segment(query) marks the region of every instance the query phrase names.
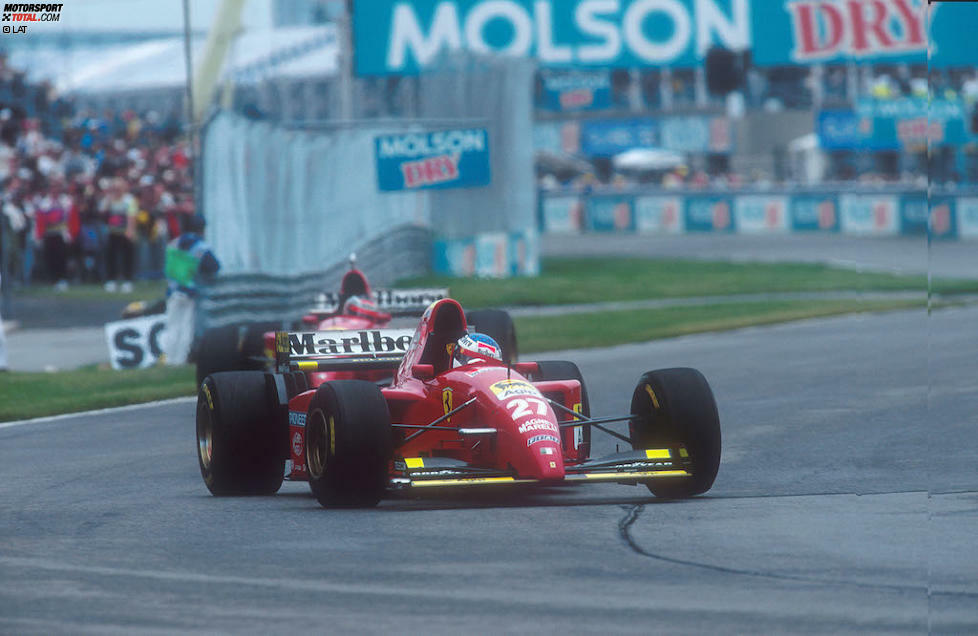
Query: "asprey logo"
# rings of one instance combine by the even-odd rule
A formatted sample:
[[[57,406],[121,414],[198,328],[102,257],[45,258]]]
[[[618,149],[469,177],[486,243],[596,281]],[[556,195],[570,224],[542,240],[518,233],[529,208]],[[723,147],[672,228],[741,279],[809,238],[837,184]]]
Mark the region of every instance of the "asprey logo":
[[[518,396],[540,396],[539,392],[533,385],[521,380],[502,380],[491,385],[490,388],[499,400],[504,400]]]

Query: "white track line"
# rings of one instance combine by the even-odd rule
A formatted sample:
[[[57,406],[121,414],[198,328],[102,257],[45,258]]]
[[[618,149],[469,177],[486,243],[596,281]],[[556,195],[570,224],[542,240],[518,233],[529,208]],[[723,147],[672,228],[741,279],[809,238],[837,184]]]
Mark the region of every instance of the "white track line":
[[[124,412],[158,406],[170,405],[188,403],[196,400],[196,396],[181,397],[137,404],[81,412],[69,413],[58,415],[0,423],[0,430],[30,424],[37,424],[70,419],[94,415],[109,414]]]

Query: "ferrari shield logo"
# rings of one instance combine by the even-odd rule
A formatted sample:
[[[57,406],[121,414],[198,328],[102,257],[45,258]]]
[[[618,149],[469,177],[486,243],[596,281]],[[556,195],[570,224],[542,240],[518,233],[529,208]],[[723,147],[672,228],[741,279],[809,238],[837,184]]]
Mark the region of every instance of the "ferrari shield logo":
[[[444,409],[444,413],[447,414],[452,410],[453,406],[453,390],[450,388],[445,388],[442,392],[442,400]],[[450,418],[448,418],[447,422],[450,422]]]

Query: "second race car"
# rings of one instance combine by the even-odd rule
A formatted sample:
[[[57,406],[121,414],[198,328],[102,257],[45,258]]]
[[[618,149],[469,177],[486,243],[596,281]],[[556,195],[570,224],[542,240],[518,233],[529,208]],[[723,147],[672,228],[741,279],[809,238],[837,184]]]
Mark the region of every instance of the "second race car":
[[[388,327],[400,317],[412,317],[414,321],[431,302],[448,296],[448,289],[373,289],[364,273],[353,266],[355,261],[351,256],[351,268],[344,275],[338,292],[324,292],[317,295],[311,307],[294,327],[317,330],[342,330],[371,329]],[[243,370],[260,370],[269,368],[274,359],[274,333],[283,327],[283,321],[263,321],[222,326],[208,329],[202,337],[196,352],[196,379],[198,387],[206,376],[220,371]],[[503,346],[504,359],[508,362],[517,360],[518,350],[515,326],[508,312],[496,309],[484,309],[470,312],[468,318],[481,332],[489,334]]]

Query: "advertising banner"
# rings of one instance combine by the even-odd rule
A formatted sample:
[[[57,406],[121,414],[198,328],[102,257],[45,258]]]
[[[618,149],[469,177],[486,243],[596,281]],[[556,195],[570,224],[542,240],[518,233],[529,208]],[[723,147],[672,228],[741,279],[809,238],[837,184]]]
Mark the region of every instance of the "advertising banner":
[[[975,137],[967,128],[969,110],[962,100],[909,98],[884,99],[862,98],[857,101],[855,110],[831,110],[819,112],[816,119],[816,133],[821,147],[827,149],[896,150],[907,147],[923,147],[928,143],[958,145],[973,141]]]
[[[918,193],[910,193],[900,196],[900,233],[906,235],[927,235],[928,226],[929,208],[925,190]]]
[[[875,0],[871,2],[856,2],[845,0],[801,0],[792,2],[771,1],[752,4],[753,62],[759,65],[781,65],[844,62],[848,60],[926,63],[926,2],[922,0]]]
[[[375,0],[353,2],[353,25],[356,73],[362,76],[411,75],[437,66],[442,57],[463,49],[477,54],[494,53],[536,59],[542,68],[572,68],[691,67],[701,63],[711,46],[719,45],[731,50],[753,49],[753,64],[764,66],[848,62],[928,64],[932,67],[973,66],[976,60],[971,36],[978,31],[978,14],[971,3],[914,0],[415,0]]]
[[[647,118],[645,119],[596,120],[584,120],[581,127],[581,148],[585,155],[597,157],[610,157],[633,148],[654,147],[658,145],[659,136],[657,120]]]
[[[424,189],[441,189],[471,187],[489,185],[491,178],[488,133],[486,129],[455,129],[430,132],[407,133],[378,136],[374,138],[378,188],[382,191],[398,191]]]
[[[528,228],[526,231],[481,233],[471,237],[461,238],[436,238],[432,244],[432,265],[436,273],[454,276],[469,277],[473,276],[498,278],[513,275],[539,275],[539,244],[537,230]]]
[[[672,234],[682,234],[685,230],[685,220],[682,210],[682,198],[677,196],[637,196],[634,201],[635,229],[641,233]]]
[[[535,230],[531,229],[522,232],[514,232],[509,234],[509,259],[510,275],[515,276],[519,275],[536,276],[540,274],[539,261],[539,236]]]
[[[791,228],[795,231],[824,231],[837,232],[839,228],[837,204],[836,197],[829,195],[797,195],[791,197],[790,205],[791,219]]]
[[[783,195],[744,195],[734,198],[734,214],[735,224],[739,233],[783,233],[789,231],[788,204],[788,197]]]
[[[731,211],[732,197],[711,195],[697,195],[686,197],[685,226],[688,232],[733,232],[735,228]]]
[[[662,148],[679,152],[726,152],[731,150],[731,136],[729,120],[723,117],[683,116],[662,118],[659,125],[661,139],[660,144]]]
[[[152,367],[162,354],[162,335],[166,328],[166,314],[159,314],[132,319],[108,323],[104,326],[109,352],[109,358],[112,368],[118,370]]]
[[[542,220],[542,226],[545,232],[557,234],[579,233],[582,227],[582,217],[583,205],[581,199],[576,196],[566,196],[562,197],[544,197],[541,202]]]
[[[859,120],[855,112],[851,110],[824,110],[817,113],[815,131],[821,148],[827,150],[839,150],[852,149],[861,145],[864,140],[859,128]]]
[[[595,196],[590,199],[588,210],[588,222],[590,229],[601,232],[628,231],[634,230],[633,218],[632,201],[631,197],[617,196]]]
[[[893,195],[847,194],[839,196],[840,206],[840,225],[843,232],[848,234],[867,235],[895,235],[899,233],[900,223],[898,204],[898,197]]]
[[[566,112],[607,109],[611,107],[611,76],[608,70],[600,69],[589,71],[550,71],[541,73],[540,94],[537,99],[537,106],[542,109],[559,112]]]
[[[700,63],[711,46],[718,44],[735,51],[749,48],[751,28],[750,2],[746,0],[412,0],[376,0],[353,2],[353,23],[355,70],[358,75],[410,75],[437,66],[440,57],[462,49],[478,54],[492,53],[535,58],[544,68],[621,68],[655,66],[690,67]]]
[[[956,227],[951,228],[952,231],[956,229],[956,235],[960,238],[964,238],[971,239],[978,238],[978,198],[974,197],[962,197],[952,200],[956,208],[956,214],[950,215],[952,222],[956,221]],[[943,227],[939,227],[935,217],[935,234],[937,234],[937,229],[943,229]]]

